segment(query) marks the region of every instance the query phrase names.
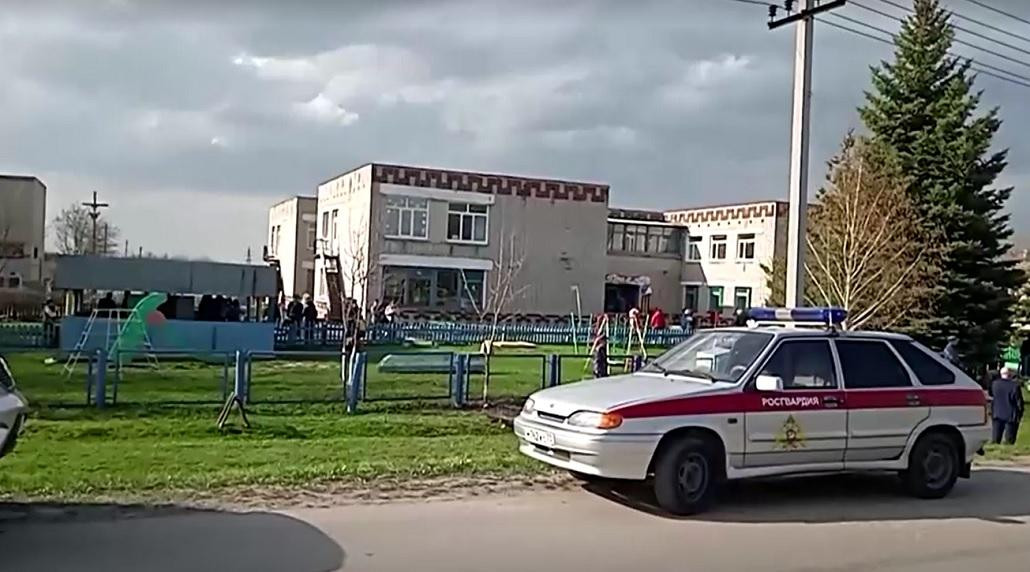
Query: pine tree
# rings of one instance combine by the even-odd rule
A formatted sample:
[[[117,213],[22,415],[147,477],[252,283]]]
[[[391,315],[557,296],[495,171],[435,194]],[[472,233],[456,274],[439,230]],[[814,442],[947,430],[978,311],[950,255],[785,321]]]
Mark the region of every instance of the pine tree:
[[[992,138],[1001,125],[997,108],[978,114],[981,92],[974,92],[968,64],[948,55],[954,36],[949,13],[941,8],[937,0],[914,0],[914,14],[905,20],[897,37],[894,63],[883,62],[872,70],[873,91],[866,94],[867,103],[859,113],[876,140],[893,149],[909,182],[907,190],[926,224],[940,234],[943,243],[940,280],[935,293],[934,318],[927,323],[928,331],[925,341],[939,349],[948,335],[958,335],[963,356],[971,367],[981,367],[996,360],[1000,345],[1008,338],[1014,293],[1021,283],[1021,272],[1005,258],[1012,232],[1004,207],[1012,189],[996,189],[991,186],[1006,164],[1006,151],[991,151]]]

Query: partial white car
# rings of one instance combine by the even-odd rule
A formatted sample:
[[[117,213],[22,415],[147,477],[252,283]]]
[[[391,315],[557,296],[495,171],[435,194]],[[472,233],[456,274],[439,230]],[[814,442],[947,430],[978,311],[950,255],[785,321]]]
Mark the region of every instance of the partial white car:
[[[26,419],[28,403],[17,389],[11,372],[5,359],[0,355],[0,457],[6,456],[12,451]]]
[[[701,330],[636,373],[564,385],[535,392],[513,424],[521,453],[584,478],[651,480],[659,506],[675,514],[695,514],[708,508],[724,480],[797,474],[866,471],[897,471],[912,494],[929,499],[946,496],[960,477],[970,477],[972,461],[990,437],[986,394],[974,380],[933,352],[903,334],[839,331],[833,327],[786,327],[781,323],[752,323],[753,327]],[[840,322],[844,317],[839,309],[806,309],[790,315],[795,320]],[[756,319],[783,315],[782,311],[755,308]]]

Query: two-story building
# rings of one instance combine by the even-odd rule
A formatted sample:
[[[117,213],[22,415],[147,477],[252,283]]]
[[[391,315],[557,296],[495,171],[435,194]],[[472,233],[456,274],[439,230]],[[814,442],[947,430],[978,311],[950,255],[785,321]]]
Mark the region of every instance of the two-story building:
[[[476,316],[498,308],[502,314],[532,314],[561,318],[574,313],[624,312],[633,307],[658,308],[675,315],[685,307],[703,313],[764,304],[769,294],[765,270],[785,250],[786,204],[774,201],[662,211],[649,211],[609,208],[609,187],[603,184],[377,164],[367,164],[321,183],[317,190],[314,273],[314,300],[326,311],[333,282],[326,277],[338,272],[341,294],[368,308],[375,300],[392,301],[410,316]],[[272,225],[270,245],[284,244]]]
[[[46,223],[46,187],[38,178],[31,176],[0,175],[0,291],[14,291],[28,288],[42,290],[44,274],[44,246]]]
[[[567,314],[574,305],[575,287],[579,287],[582,308],[601,308],[606,258],[605,250],[608,186],[596,184],[369,163],[325,182],[318,186],[318,235],[325,255],[338,256],[344,293],[366,306],[377,300],[391,300],[408,311],[477,314],[502,303],[501,313]],[[316,301],[328,305],[324,255],[316,263]]]

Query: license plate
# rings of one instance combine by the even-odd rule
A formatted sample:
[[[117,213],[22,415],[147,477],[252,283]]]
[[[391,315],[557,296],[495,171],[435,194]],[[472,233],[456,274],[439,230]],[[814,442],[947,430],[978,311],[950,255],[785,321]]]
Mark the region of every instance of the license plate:
[[[527,441],[549,448],[554,446],[555,441],[555,437],[553,433],[530,428],[527,428],[524,435]]]

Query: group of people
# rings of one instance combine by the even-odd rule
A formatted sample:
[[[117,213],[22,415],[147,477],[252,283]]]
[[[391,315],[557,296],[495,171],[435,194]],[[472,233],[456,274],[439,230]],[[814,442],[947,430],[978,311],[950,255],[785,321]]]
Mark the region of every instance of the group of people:
[[[306,293],[302,296],[295,294],[291,300],[286,304],[285,309],[282,313],[282,324],[288,326],[292,337],[296,337],[298,333],[302,331],[305,340],[310,340],[314,334],[315,325],[318,320],[318,311],[310,295]]]
[[[213,321],[236,322],[242,320],[242,307],[239,299],[225,297],[221,295],[214,296],[208,295],[203,295],[197,307],[194,319],[200,321]]]
[[[397,313],[397,306],[394,301],[388,299],[385,303],[375,300],[370,308],[367,320],[370,324],[391,323],[395,321]]]

